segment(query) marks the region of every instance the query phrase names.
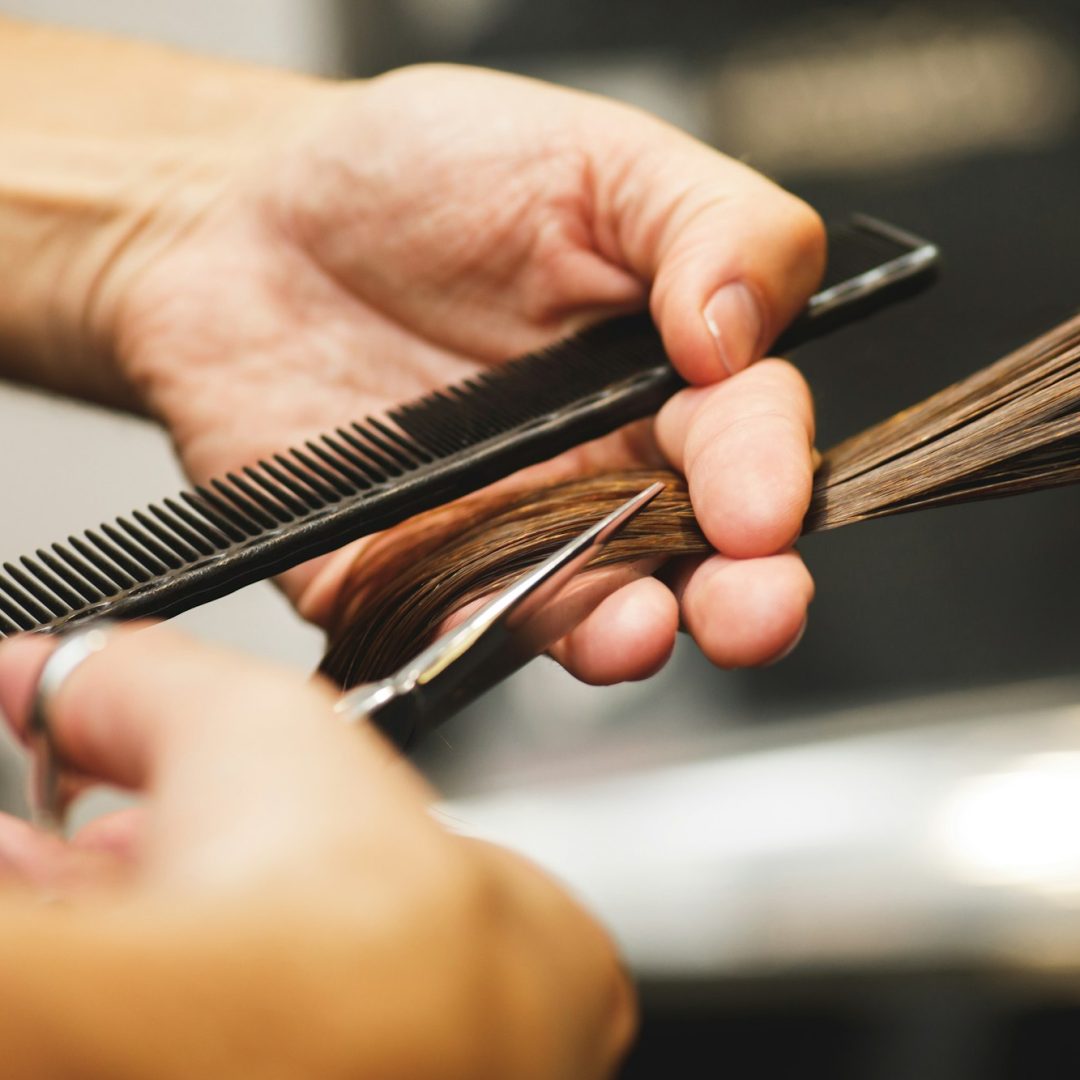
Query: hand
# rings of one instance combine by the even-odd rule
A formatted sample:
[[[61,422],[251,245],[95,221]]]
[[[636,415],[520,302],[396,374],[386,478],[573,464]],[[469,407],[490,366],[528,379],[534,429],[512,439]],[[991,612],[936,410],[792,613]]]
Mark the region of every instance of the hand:
[[[750,170],[636,110],[532,81],[470,69],[406,69],[365,83],[302,87],[282,123],[230,133],[230,155],[207,153],[219,172],[192,214],[189,186],[182,229],[156,228],[153,257],[139,250],[137,234],[106,286],[109,333],[126,376],[171,431],[188,472],[199,480],[559,338],[587,322],[649,302],[674,364],[693,384],[719,384],[682,393],[651,423],[583,448],[532,475],[655,463],[662,453],[687,472],[695,508],[719,555],[670,574],[671,587],[642,578],[610,599],[556,652],[579,676],[599,683],[646,676],[666,661],[681,617],[713,661],[730,667],[763,662],[787,650],[802,630],[813,584],[791,546],[798,533],[811,489],[812,412],[806,387],[792,369],[775,361],[720,382],[749,365],[804,303],[821,274],[822,226],[809,209]],[[318,622],[326,613],[352,552],[290,574],[285,585],[304,613]]]
[[[0,866],[65,900],[61,927],[45,927],[38,948],[47,953],[51,935],[82,925],[91,939],[110,942],[100,972],[87,971],[83,955],[62,957],[62,969],[83,972],[78,1017],[51,1008],[73,1055],[99,996],[106,1016],[119,1010],[126,1022],[108,1051],[137,1053],[156,1038],[164,1075],[259,1075],[262,1061],[292,1061],[293,1075],[598,1077],[610,1074],[635,1025],[632,995],[609,942],[596,925],[540,872],[506,851],[446,834],[427,813],[430,794],[415,773],[367,726],[348,728],[331,711],[335,696],[327,686],[189,641],[168,630],[121,631],[69,678],[53,701],[52,730],[62,760],[90,777],[145,793],[146,807],[96,822],[71,847],[29,831],[23,823],[0,817]],[[19,638],[0,646],[0,708],[24,730],[32,687],[52,643],[40,638]],[[163,1031],[128,1019],[155,1015],[171,1002]],[[181,1036],[194,1021],[203,1042],[187,1048]],[[113,1002],[102,988],[114,983],[127,998]],[[5,895],[0,939],[14,906]],[[208,1049],[243,1060],[198,1058]],[[136,971],[122,967],[134,950]],[[119,1068],[109,1075],[147,1075]]]

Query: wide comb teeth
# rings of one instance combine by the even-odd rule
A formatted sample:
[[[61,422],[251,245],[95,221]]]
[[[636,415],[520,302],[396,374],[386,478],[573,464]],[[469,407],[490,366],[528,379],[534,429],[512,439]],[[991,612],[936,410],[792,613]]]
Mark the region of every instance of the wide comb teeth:
[[[96,617],[126,618],[170,615],[263,578],[489,482],[654,409],[680,383],[667,363],[657,334],[646,316],[630,316],[601,325],[557,347],[485,372],[375,418],[344,427],[86,532],[3,567],[0,577],[0,637],[27,630],[54,630]],[[619,404],[612,385],[645,377],[610,414],[596,408],[597,401]]]

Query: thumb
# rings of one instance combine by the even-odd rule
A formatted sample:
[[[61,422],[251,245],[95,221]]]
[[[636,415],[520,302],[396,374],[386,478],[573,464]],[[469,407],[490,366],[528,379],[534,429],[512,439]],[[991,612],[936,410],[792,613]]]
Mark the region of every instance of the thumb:
[[[614,237],[622,260],[642,279],[652,281],[651,309],[672,362],[688,381],[703,385],[737,372],[761,357],[782,329],[802,308],[820,280],[824,268],[825,234],[821,220],[810,207],[751,169],[664,124],[666,131],[627,142],[596,169],[598,206],[603,233]]]

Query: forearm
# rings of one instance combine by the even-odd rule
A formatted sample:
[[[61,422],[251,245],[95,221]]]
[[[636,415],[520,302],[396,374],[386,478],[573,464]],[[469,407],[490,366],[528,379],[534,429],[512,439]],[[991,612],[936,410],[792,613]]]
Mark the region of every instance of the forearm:
[[[103,401],[134,407],[135,398],[114,361],[115,310],[126,282],[163,244],[192,225],[229,175],[229,158],[249,151],[253,134],[294,106],[317,82],[297,75],[192,56],[156,46],[30,26],[0,17],[0,236],[0,374]]]

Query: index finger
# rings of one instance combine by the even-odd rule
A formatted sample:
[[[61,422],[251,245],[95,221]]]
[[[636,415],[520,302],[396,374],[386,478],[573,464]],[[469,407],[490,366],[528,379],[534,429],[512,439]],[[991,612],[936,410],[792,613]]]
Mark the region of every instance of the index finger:
[[[324,794],[339,781],[354,802],[367,803],[367,792],[403,784],[414,798],[418,787],[399,779],[402,770],[387,770],[388,748],[368,727],[348,728],[331,712],[335,697],[330,686],[220,648],[204,645],[164,627],[110,629],[107,647],[76,668],[53,695],[49,710],[50,732],[63,763],[97,780],[137,789],[170,777],[190,779],[207,802],[217,796],[230,802],[241,773],[244,792],[288,790],[294,794],[306,783]],[[0,707],[20,733],[25,733],[33,690],[56,640],[40,635],[23,635],[0,644]]]
[[[660,125],[648,133],[635,126],[636,139],[605,140],[605,159],[595,167],[597,219],[614,238],[620,256],[642,280],[652,282],[650,306],[672,363],[690,383],[705,385],[741,370],[762,355],[771,342],[804,305],[822,277],[825,255],[825,229],[819,216],[808,205],[743,164],[676,130]]]

